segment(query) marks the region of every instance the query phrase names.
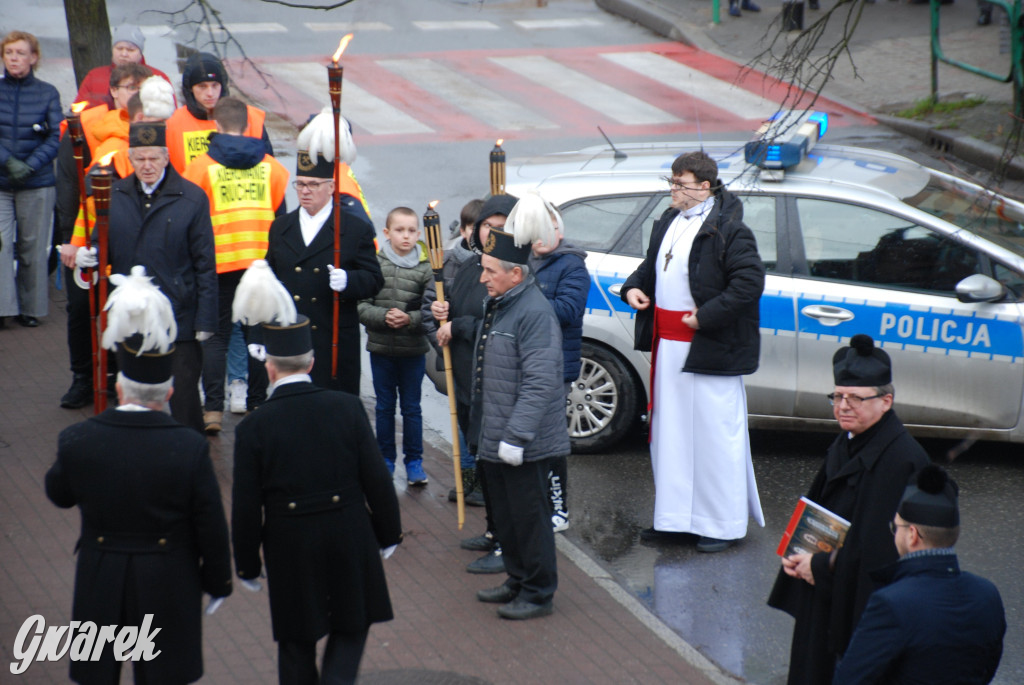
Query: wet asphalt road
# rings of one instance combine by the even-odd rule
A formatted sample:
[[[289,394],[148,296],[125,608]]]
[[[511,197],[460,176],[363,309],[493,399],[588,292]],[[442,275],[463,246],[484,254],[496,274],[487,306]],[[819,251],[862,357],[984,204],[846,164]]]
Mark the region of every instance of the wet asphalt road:
[[[699,554],[692,544],[651,545],[639,541],[639,531],[649,526],[653,507],[653,486],[645,436],[638,435],[621,444],[609,454],[571,456],[569,463],[570,529],[566,534],[682,637],[721,667],[756,684],[771,685],[785,681],[793,619],[764,604],[779,565],[775,549],[795,502],[808,486],[833,435],[758,431],[752,434],[754,464],[767,527],[752,525],[743,543],[721,554]],[[1024,450],[1017,446],[979,442],[949,466],[961,489],[962,535],[957,547],[962,568],[990,578],[999,587],[1006,609],[1008,627],[1002,664],[994,682],[1003,685],[1024,683],[1024,572],[1024,549],[1020,546],[1024,536]],[[934,460],[942,459],[953,442],[931,440],[922,443]]]

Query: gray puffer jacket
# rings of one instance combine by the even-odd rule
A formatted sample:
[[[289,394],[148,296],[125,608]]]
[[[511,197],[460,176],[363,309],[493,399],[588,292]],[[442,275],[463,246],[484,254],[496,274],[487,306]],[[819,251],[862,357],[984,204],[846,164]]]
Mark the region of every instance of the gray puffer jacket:
[[[560,326],[551,306],[531,276],[499,298],[488,297],[484,304],[484,316],[477,334],[476,357],[484,360],[475,369],[471,410],[470,442],[479,458],[499,463],[498,448],[501,441],[524,448],[524,461],[532,461],[570,454],[570,444],[565,414],[564,388],[561,382],[563,366]]]
[[[369,352],[398,357],[411,357],[425,354],[429,348],[422,324],[421,305],[424,291],[428,283],[432,283],[433,275],[426,248],[422,243],[417,243],[420,260],[414,268],[400,267],[388,259],[381,251],[377,256],[384,278],[384,285],[374,297],[361,300],[358,304],[359,321],[366,327],[368,339],[366,348]],[[385,316],[392,307],[407,312],[411,320],[409,325],[399,329],[392,328],[385,323]]]

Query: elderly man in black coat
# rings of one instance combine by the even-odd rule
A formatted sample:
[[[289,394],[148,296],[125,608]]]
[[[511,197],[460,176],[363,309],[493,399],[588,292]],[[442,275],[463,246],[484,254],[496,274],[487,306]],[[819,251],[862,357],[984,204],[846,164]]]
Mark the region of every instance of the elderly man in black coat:
[[[306,151],[299,150],[294,184],[298,193],[299,208],[275,220],[271,226],[266,259],[276,276],[293,296],[297,310],[310,319],[313,347],[317,361],[311,373],[313,384],[358,395],[360,380],[360,338],[358,301],[375,296],[385,283],[376,254],[374,228],[358,199],[344,192],[340,196],[340,268],[334,269],[333,165],[320,156],[314,161]],[[339,312],[337,348],[333,350],[333,305],[335,292],[339,292]],[[332,352],[337,354],[337,377],[332,379]]]
[[[127,274],[134,265],[143,265],[156,284],[172,303],[178,332],[173,360],[177,392],[170,404],[172,416],[183,424],[204,433],[203,415],[198,386],[202,368],[202,351],[199,343],[211,337],[218,320],[218,291],[213,233],[207,196],[198,186],[182,178],[169,162],[163,122],[137,122],[130,125],[129,157],[135,169],[134,173],[112,185],[110,197],[108,257],[112,274]],[[95,247],[79,249],[75,264],[84,267],[96,266]],[[95,230],[92,244],[99,242]]]
[[[267,372],[271,384],[268,400],[240,423],[236,430],[232,515],[232,533],[237,573],[249,589],[256,589],[261,570],[260,548],[262,544],[268,579],[273,635],[278,644],[280,683],[354,683],[370,625],[393,617],[382,561],[402,539],[400,513],[391,476],[379,451],[365,411],[358,397],[314,386],[309,373],[313,363],[309,319],[299,314],[299,322],[291,326],[263,325]],[[328,637],[319,681],[315,662],[317,639]]]
[[[831,684],[837,658],[842,656],[874,586],[870,573],[897,560],[889,527],[905,487],[915,473],[930,463],[926,452],[908,433],[892,408],[894,394],[889,356],[867,335],[859,334],[833,356],[835,390],[829,397],[843,433],[832,443],[806,497],[851,522],[844,544],[836,553],[796,554],[784,559],[767,604],[790,614],[796,619],[790,657],[788,685]]]
[[[145,626],[148,614],[156,659],[133,661],[136,682],[173,685],[196,681],[203,675],[201,599],[204,592],[218,599],[232,592],[231,564],[227,525],[206,439],[162,411],[172,392],[172,356],[153,352],[136,357],[141,335],[119,348],[118,407],[65,429],[59,436],[57,461],[45,475],[46,494],[58,507],[80,507],[82,531],[79,539],[72,620],[103,626]],[[117,683],[122,662],[115,660],[113,645],[107,645],[98,661],[76,660],[70,664],[71,679],[83,683]]]

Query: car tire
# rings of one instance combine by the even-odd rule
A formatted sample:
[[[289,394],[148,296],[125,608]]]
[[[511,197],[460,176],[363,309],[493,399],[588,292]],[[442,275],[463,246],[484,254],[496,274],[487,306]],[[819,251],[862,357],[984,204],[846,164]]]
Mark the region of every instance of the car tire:
[[[582,366],[580,376],[571,386],[566,410],[573,453],[593,453],[607,450],[624,437],[635,426],[639,413],[638,402],[643,393],[641,384],[624,360],[606,348],[584,340],[581,350]]]

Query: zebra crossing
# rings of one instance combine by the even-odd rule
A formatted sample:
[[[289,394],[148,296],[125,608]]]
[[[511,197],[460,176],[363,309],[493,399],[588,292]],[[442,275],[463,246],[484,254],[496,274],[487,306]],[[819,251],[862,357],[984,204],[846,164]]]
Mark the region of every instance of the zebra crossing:
[[[735,63],[688,46],[668,42],[638,45],[538,49],[470,50],[398,55],[345,55],[342,109],[362,145],[404,143],[432,140],[591,136],[597,126],[614,136],[713,133],[750,133],[780,108],[799,106],[798,96],[787,85]],[[240,89],[264,108],[300,125],[329,102],[326,66],[329,56],[255,59],[255,66],[233,63],[232,78]],[[869,116],[820,97],[814,108],[828,110],[836,123],[869,123]]]

